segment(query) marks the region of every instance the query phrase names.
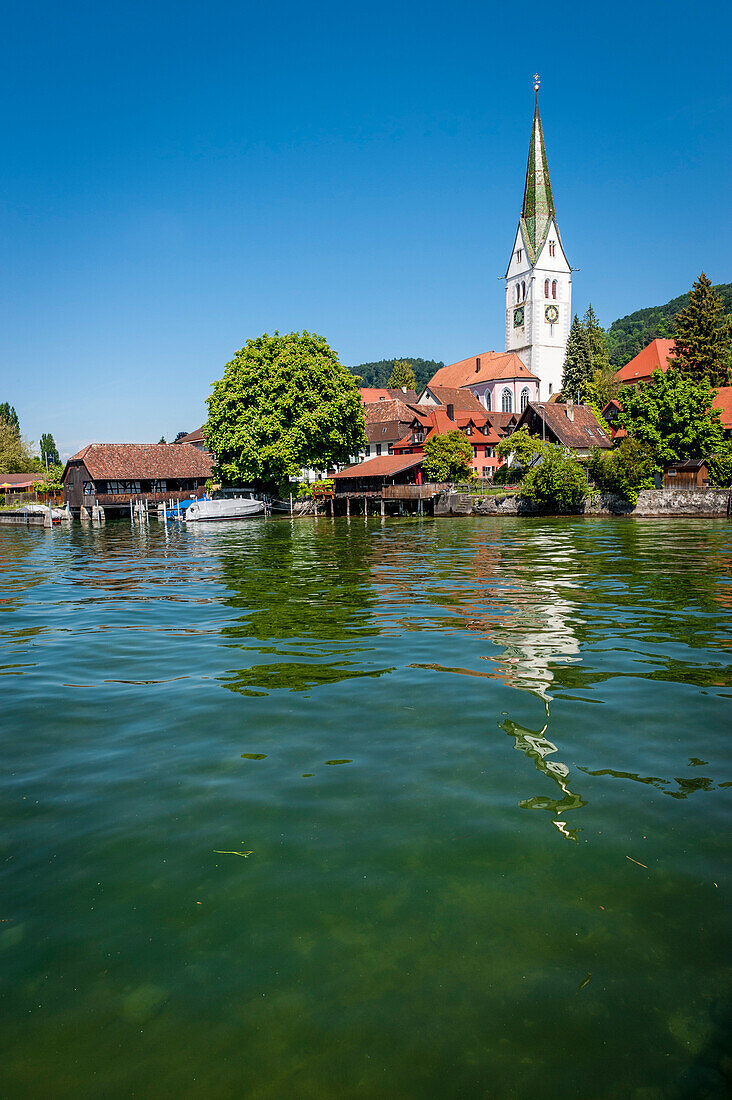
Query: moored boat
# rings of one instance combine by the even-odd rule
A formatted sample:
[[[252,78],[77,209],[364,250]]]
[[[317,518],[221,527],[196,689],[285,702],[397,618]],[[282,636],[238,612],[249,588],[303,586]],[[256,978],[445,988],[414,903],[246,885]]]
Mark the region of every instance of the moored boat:
[[[185,512],[185,518],[187,522],[198,521],[237,520],[264,515],[266,510],[264,502],[255,498],[242,497],[195,501]]]

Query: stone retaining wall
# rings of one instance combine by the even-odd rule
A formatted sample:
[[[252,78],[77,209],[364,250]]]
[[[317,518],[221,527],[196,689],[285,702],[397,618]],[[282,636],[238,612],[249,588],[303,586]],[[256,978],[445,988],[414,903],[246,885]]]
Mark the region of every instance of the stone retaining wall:
[[[617,495],[609,493],[594,493],[574,515],[608,515],[650,517],[667,515],[701,517],[727,516],[730,497],[730,489],[662,489],[641,491],[635,508]],[[465,494],[446,493],[439,494],[435,502],[435,516],[480,515],[541,515],[541,510],[513,495],[480,496],[470,497]]]

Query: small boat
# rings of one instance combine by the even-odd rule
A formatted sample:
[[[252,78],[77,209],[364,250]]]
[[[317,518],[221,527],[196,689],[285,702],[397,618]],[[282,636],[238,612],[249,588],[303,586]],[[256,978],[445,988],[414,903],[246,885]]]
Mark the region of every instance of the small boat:
[[[238,498],[226,498],[210,500],[202,499],[191,504],[185,512],[185,518],[187,522],[196,521],[232,521],[264,515],[266,510],[264,502],[252,497],[242,497]]]

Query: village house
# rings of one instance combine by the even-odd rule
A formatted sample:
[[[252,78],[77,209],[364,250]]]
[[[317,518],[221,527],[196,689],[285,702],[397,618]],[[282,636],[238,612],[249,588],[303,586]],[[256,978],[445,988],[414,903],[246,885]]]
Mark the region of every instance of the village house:
[[[566,403],[530,403],[520,417],[516,426],[517,431],[526,426],[529,433],[551,443],[558,443],[573,451],[578,458],[587,458],[595,447],[607,449],[612,447],[612,440],[600,425],[591,408],[585,405],[575,405],[570,401]]]
[[[432,393],[442,388],[466,389],[479,400],[485,411],[509,413],[522,412],[530,401],[539,401],[539,378],[530,372],[516,352],[499,353],[491,351],[445,366],[437,371],[419,398],[421,404],[428,389]]]
[[[20,473],[10,474],[6,473],[0,474],[0,493],[26,493],[33,492],[36,485],[42,483],[45,479],[45,473],[39,472],[34,473]]]
[[[674,346],[674,340],[657,338],[653,340],[632,359],[615,373],[615,379],[625,386],[638,386],[649,382],[654,371],[659,370],[665,373],[673,362],[672,353]],[[732,439],[732,385],[717,389],[712,406],[719,411],[722,425],[726,437]],[[622,438],[626,434],[624,430],[614,428],[622,407],[622,397],[608,403],[602,411],[602,415],[612,429],[613,439]]]
[[[465,434],[472,446],[471,470],[476,477],[492,478],[495,470],[502,462],[495,456],[495,449],[501,438],[489,422],[481,406],[477,403],[478,413],[457,412],[452,404],[429,409],[416,415],[412,421],[406,436],[394,446],[394,454],[424,454],[425,444],[435,437],[457,429]]]
[[[67,461],[63,476],[64,499],[74,511],[83,506],[90,507],[95,502],[108,510],[127,510],[131,500],[153,501],[186,499],[202,494],[212,471],[213,459],[208,453],[192,444],[89,444]]]

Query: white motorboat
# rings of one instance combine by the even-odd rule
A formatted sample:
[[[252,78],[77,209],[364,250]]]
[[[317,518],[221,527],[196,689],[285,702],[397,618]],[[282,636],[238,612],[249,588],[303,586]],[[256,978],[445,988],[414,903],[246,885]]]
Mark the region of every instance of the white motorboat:
[[[187,522],[196,521],[232,521],[264,515],[266,510],[264,502],[252,497],[242,497],[238,498],[226,498],[210,500],[203,499],[192,503],[185,512],[185,518]]]

